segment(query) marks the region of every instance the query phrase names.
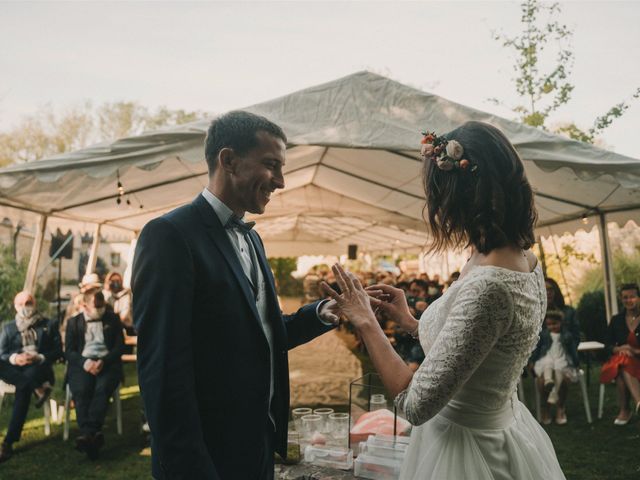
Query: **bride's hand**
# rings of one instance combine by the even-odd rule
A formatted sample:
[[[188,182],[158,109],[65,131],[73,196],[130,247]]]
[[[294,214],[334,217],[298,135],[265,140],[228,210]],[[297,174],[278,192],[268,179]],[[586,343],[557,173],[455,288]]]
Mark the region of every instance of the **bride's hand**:
[[[418,324],[417,320],[413,316],[410,311],[404,291],[398,288],[383,284],[377,284],[366,288],[366,292],[372,297],[382,301],[376,305],[379,311],[383,312],[387,317],[394,321],[404,330],[408,332],[413,332]]]
[[[345,271],[340,265],[335,264],[332,268],[336,280],[342,293],[340,295],[325,282],[321,282],[321,287],[325,293],[335,300],[342,314],[347,317],[353,326],[358,330],[371,326],[379,326],[372,308],[371,304],[379,305],[380,301],[368,295],[355,275]]]

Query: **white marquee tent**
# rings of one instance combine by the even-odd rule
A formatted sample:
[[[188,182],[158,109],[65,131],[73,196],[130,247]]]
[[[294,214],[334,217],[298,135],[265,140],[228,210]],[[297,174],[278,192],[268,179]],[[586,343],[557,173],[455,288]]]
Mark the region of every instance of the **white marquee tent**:
[[[361,72],[244,109],[271,118],[285,129],[289,140],[285,172],[286,188],[276,193],[257,226],[271,255],[343,254],[348,244],[357,244],[361,251],[420,250],[426,242],[422,218],[423,195],[418,152],[422,129],[446,132],[469,120],[487,121],[505,132],[524,160],[527,173],[536,193],[540,234],[571,232],[584,227],[585,218],[600,226],[603,240],[606,281],[613,291],[610,258],[607,245],[606,223],[640,220],[640,161],[542,131],[446,100],[368,72]],[[203,156],[203,141],[209,121],[201,121],[94,146],[36,162],[14,165],[0,170],[0,217],[39,223],[39,238],[34,247],[35,261],[39,258],[38,244],[47,228],[86,229],[98,224],[97,233],[134,237],[149,219],[193,199],[206,185],[207,171]],[[117,205],[119,178],[124,189],[123,201]]]

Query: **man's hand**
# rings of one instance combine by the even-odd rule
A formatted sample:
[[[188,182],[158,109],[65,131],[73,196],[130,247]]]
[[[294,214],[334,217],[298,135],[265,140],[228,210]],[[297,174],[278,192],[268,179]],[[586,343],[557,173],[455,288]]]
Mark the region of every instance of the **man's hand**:
[[[94,375],[95,375],[99,374],[102,370],[104,366],[104,361],[102,360],[96,360],[94,363],[94,371],[95,371]]]
[[[18,366],[25,366],[31,364],[32,362],[28,353],[21,353],[16,355],[15,360],[15,364]]]
[[[26,354],[28,358],[28,364],[37,364],[41,363],[41,358],[39,354],[35,353],[25,352],[25,356]]]
[[[336,325],[339,323],[339,316],[340,314],[338,305],[335,300],[331,299],[323,304],[320,309],[319,314],[320,318],[324,321]]]
[[[102,364],[103,364],[102,360],[94,360],[88,359],[84,362],[83,366],[84,370],[88,373],[92,375],[97,376],[102,368]]]

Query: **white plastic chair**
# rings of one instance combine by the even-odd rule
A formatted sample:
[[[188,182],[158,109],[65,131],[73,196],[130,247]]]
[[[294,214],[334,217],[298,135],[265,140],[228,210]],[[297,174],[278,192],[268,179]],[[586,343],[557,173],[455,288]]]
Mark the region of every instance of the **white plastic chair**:
[[[586,384],[586,378],[585,373],[582,369],[578,369],[578,383],[579,383],[586,415],[587,421],[588,423],[592,423],[592,418],[590,404]],[[534,387],[536,406],[536,414],[538,421],[541,421],[541,400],[539,391],[536,384]]]
[[[69,383],[66,387],[65,403],[64,408],[65,416],[64,420],[63,441],[67,441],[69,437],[70,423],[70,406],[72,395]],[[120,393],[120,385],[115,390],[112,398],[116,408],[116,416],[117,432],[120,436],[123,432],[122,423],[122,409]]]
[[[43,405],[44,417],[44,431],[46,436],[49,436],[51,433],[51,411],[50,402],[46,401]],[[0,413],[2,408],[4,400],[5,395],[10,394],[15,395],[15,386],[4,382],[5,381],[0,380]]]

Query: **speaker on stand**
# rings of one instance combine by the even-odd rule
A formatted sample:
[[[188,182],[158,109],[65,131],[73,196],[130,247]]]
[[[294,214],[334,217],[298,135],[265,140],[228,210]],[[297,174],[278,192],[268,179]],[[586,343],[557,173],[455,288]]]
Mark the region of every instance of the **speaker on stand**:
[[[62,321],[61,302],[61,289],[62,267],[62,258],[72,259],[73,255],[73,235],[70,229],[66,234],[62,233],[60,229],[57,229],[55,235],[52,233],[49,254],[51,261],[58,260],[57,297],[57,315],[58,325]]]

